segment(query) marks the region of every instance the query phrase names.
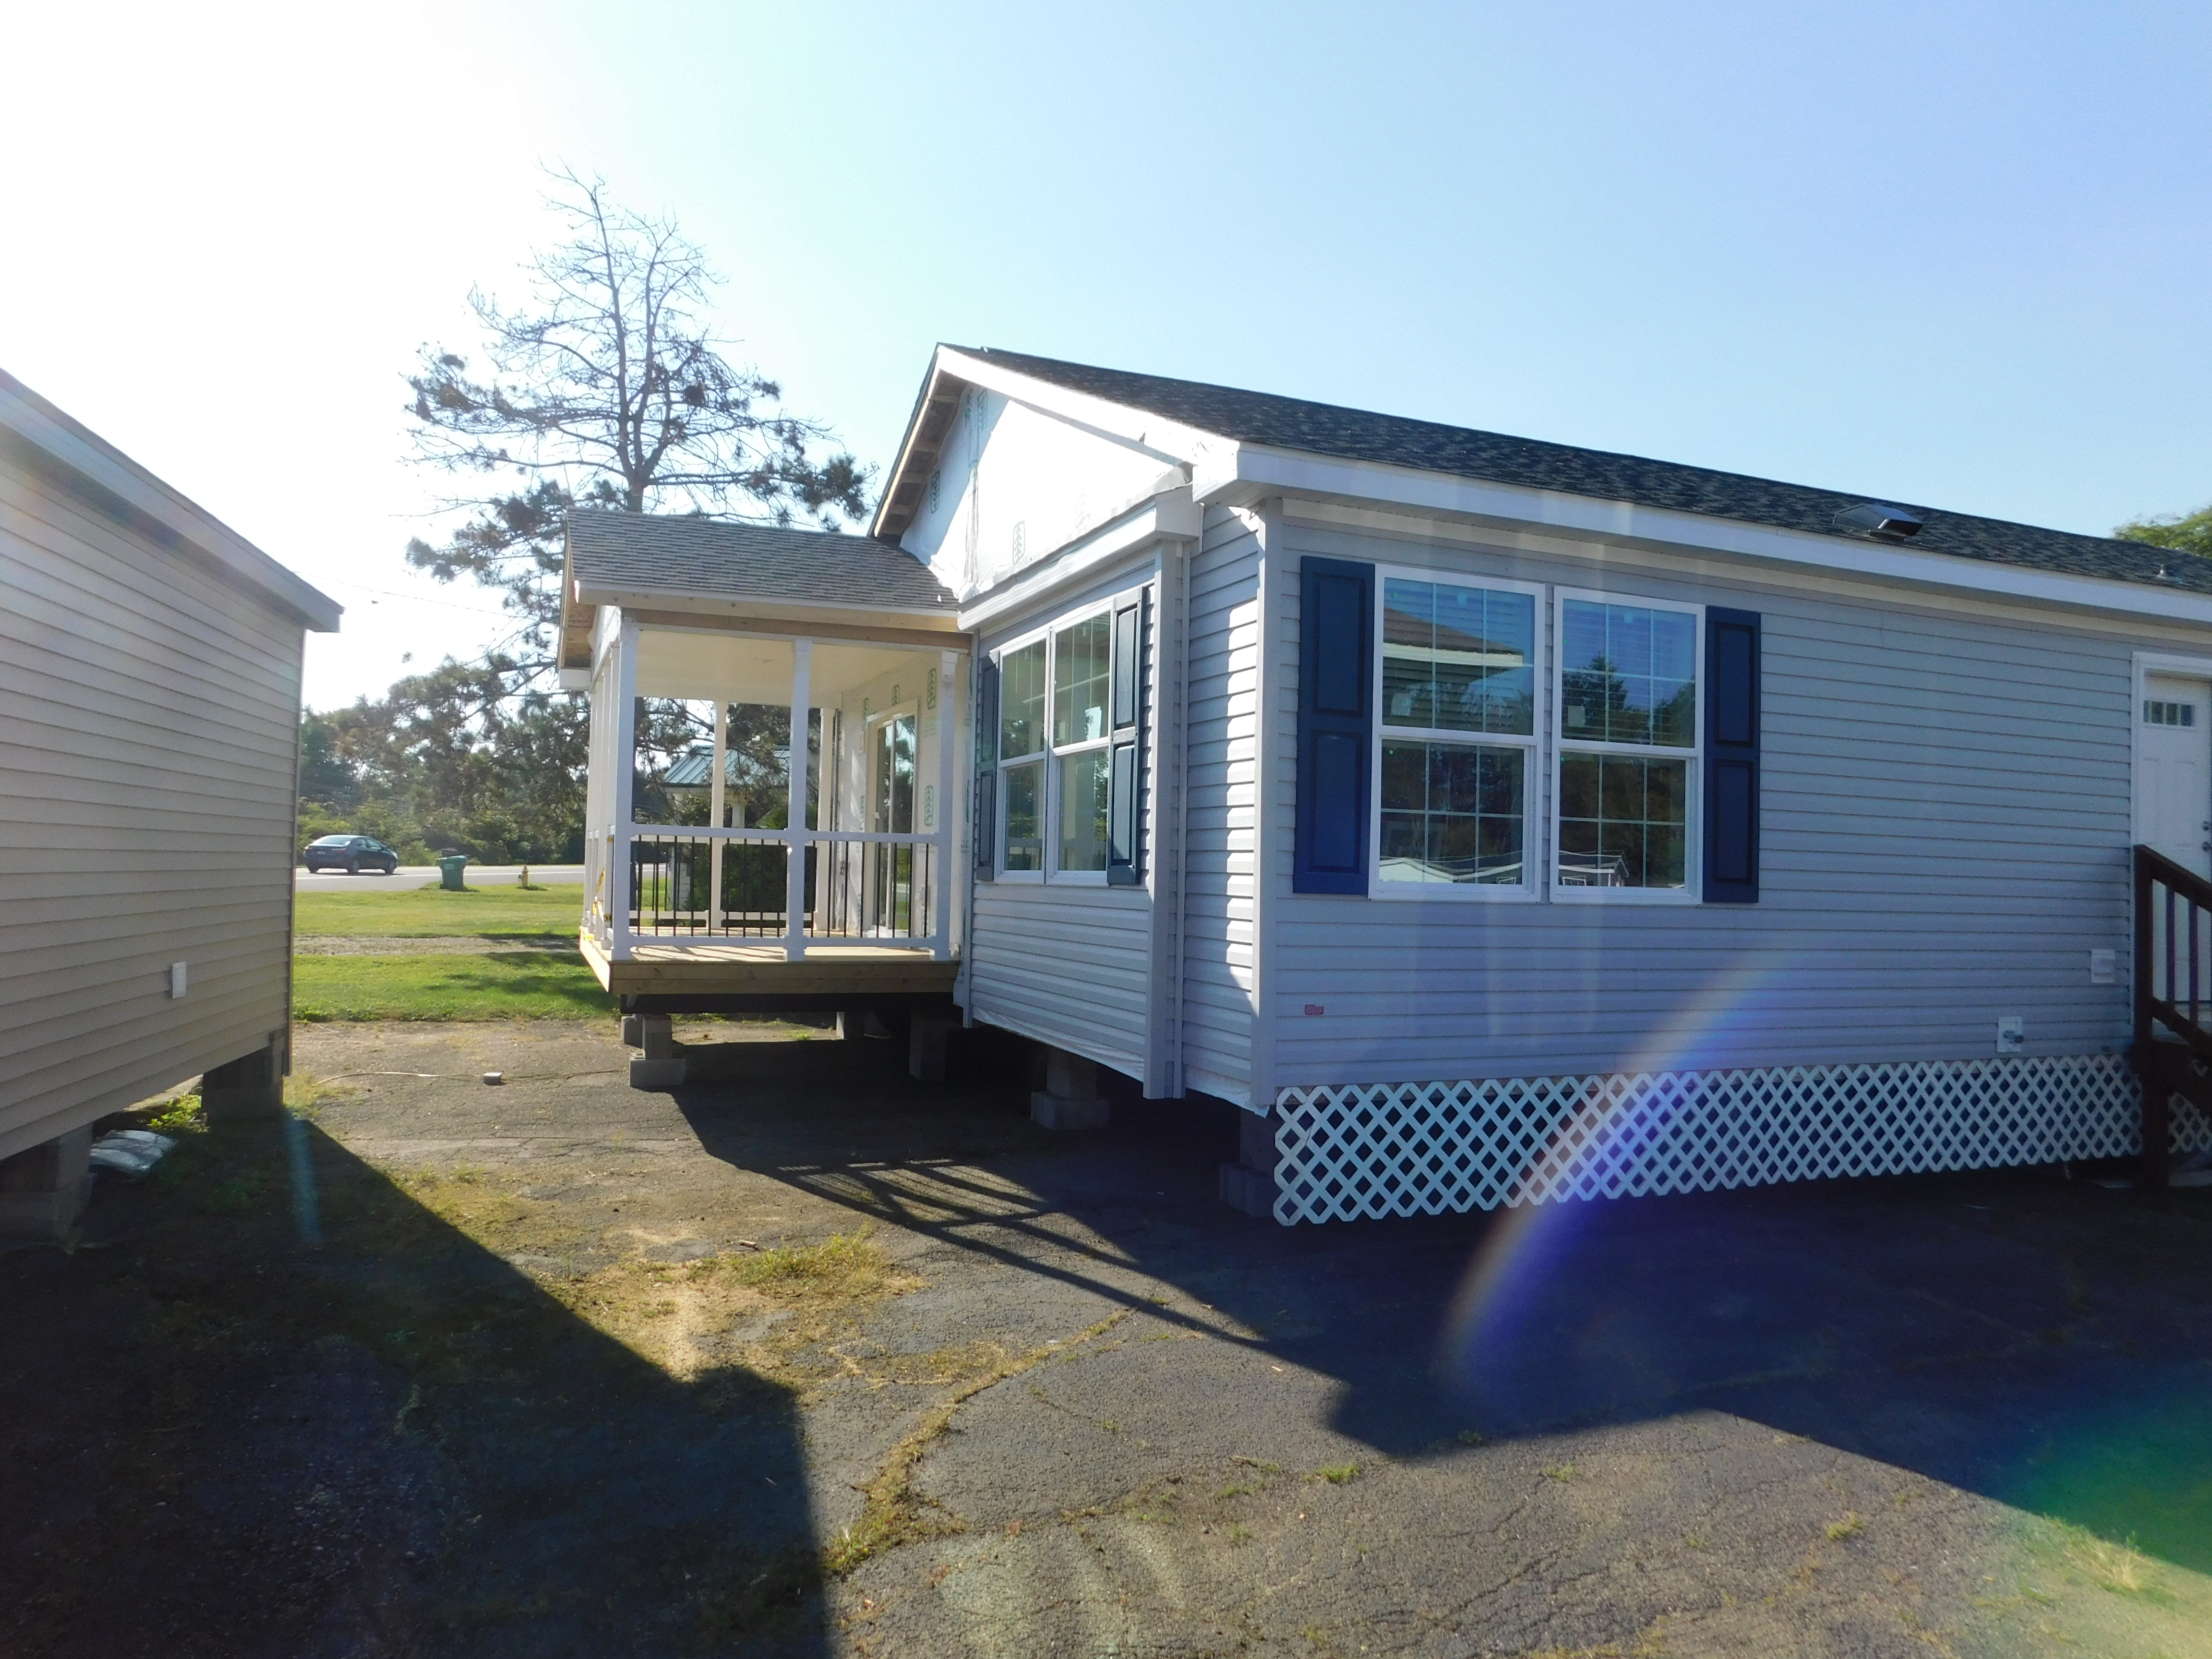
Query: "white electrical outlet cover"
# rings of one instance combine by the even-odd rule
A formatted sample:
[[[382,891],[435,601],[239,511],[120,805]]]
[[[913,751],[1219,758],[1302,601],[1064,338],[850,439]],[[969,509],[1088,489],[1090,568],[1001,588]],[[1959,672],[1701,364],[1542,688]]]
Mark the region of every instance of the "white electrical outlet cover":
[[[186,994],[188,981],[188,963],[183,960],[171,963],[168,970],[169,988],[168,995],[173,999],[181,999]]]
[[[2088,951],[2090,982],[2094,984],[2113,984],[2117,979],[2117,951],[2110,948],[2100,948]]]

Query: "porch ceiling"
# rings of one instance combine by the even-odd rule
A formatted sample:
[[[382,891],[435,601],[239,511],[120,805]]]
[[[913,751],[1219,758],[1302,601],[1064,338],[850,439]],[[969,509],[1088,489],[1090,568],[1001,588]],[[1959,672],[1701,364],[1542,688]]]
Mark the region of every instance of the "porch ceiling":
[[[695,633],[647,628],[640,632],[636,688],[639,696],[788,705],[793,688],[793,653],[791,641],[723,633]],[[916,685],[938,657],[935,650],[817,641],[812,648],[810,672],[810,703],[820,707],[884,675],[912,664]]]

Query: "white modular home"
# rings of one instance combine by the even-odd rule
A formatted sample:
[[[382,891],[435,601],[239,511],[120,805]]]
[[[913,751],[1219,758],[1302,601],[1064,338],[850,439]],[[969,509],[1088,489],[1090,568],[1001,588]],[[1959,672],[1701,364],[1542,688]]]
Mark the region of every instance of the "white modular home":
[[[940,819],[931,878],[946,915],[929,943],[965,1016],[1126,1074],[1153,1097],[1214,1095],[1247,1113],[1243,1164],[1224,1170],[1224,1195],[1288,1223],[1869,1173],[1991,1166],[2120,1154],[2205,1146],[2195,1077],[2212,975],[2212,565],[2137,544],[1265,395],[988,350],[938,349],[866,544],[822,544],[823,593],[902,549],[888,594],[926,565],[973,739],[941,747],[935,765],[963,820]],[[820,717],[793,714],[788,752]]]
[[[74,1213],[92,1120],[201,1073],[210,1108],[275,1109],[288,1054],[297,756],[304,635],[337,629],[341,607],[13,378],[0,373],[0,1221],[47,1231]]]

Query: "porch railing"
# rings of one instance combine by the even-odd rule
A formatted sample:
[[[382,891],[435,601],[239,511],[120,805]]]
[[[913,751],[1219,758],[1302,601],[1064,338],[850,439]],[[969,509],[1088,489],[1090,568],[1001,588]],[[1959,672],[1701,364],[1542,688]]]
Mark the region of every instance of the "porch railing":
[[[625,954],[629,945],[684,941],[781,943],[798,954],[811,945],[875,945],[946,956],[944,847],[938,835],[853,831],[733,830],[639,826],[627,836],[612,830],[587,849],[586,878],[593,892],[586,924],[611,954]],[[792,860],[802,860],[794,886]]]
[[[2134,848],[2134,1040],[2130,1057],[2142,1087],[2142,1175],[2147,1185],[2166,1185],[2172,1156],[2171,1097],[2179,1093],[2204,1111],[2212,1111],[2212,883],[2145,845]]]

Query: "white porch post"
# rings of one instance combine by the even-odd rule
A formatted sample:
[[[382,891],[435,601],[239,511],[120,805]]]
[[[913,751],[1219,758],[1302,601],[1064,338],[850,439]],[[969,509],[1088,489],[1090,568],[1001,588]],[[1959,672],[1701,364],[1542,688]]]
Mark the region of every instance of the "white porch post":
[[[607,853],[611,867],[609,872],[611,954],[616,960],[629,957],[633,936],[629,925],[632,896],[630,890],[636,729],[635,693],[640,625],[632,617],[623,617],[616,678],[614,823],[611,828]]]
[[[807,748],[811,692],[811,640],[801,638],[793,640],[793,678],[791,713],[787,815],[787,958],[794,961],[804,958],[807,918],[804,909],[806,838]]]
[[[728,702],[718,695],[715,705],[712,757],[709,826],[718,830],[724,826],[726,810],[726,763]],[[725,842],[719,836],[710,841],[710,890],[708,912],[710,933],[720,933],[725,923],[722,899],[724,891],[723,872]]]
[[[957,787],[958,701],[955,694],[960,653],[941,651],[938,678],[938,777],[933,858],[936,866],[932,889],[932,933],[938,943],[934,954],[941,958],[950,956],[951,945],[951,899],[956,884],[963,877],[956,871],[957,846],[956,828],[963,817],[954,794]]]

